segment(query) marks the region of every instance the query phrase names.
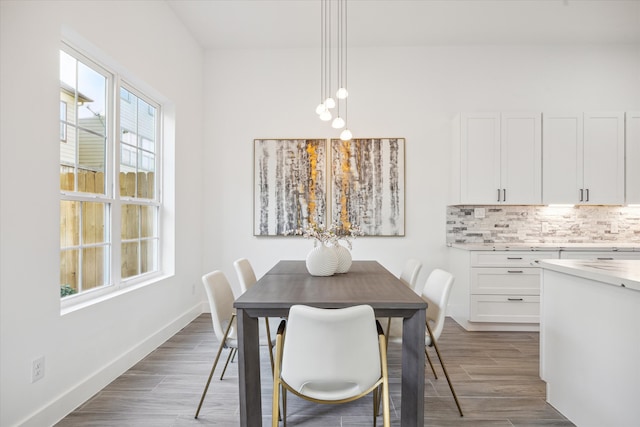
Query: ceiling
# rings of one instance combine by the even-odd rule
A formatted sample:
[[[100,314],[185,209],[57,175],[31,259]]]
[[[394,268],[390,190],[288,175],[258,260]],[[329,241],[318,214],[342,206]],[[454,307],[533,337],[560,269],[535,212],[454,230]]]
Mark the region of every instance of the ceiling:
[[[480,44],[545,44],[640,43],[640,0],[348,0],[348,46],[402,46]],[[204,49],[216,49],[306,48],[320,45],[320,0],[167,0],[168,4]]]

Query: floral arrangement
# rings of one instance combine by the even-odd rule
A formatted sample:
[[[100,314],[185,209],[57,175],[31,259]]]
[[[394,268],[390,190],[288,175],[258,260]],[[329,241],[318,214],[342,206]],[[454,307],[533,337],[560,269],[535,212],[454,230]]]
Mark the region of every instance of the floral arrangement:
[[[364,232],[356,225],[351,224],[346,228],[333,223],[329,227],[325,228],[323,224],[313,224],[309,223],[307,226],[293,230],[288,230],[284,235],[300,235],[306,238],[315,238],[314,246],[319,242],[323,244],[337,245],[339,241],[344,241],[350,250],[352,246],[351,240],[359,236],[363,236]]]

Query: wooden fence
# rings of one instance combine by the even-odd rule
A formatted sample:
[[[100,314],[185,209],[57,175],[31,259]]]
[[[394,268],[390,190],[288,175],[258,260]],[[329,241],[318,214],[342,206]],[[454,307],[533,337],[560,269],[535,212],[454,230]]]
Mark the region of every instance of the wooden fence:
[[[81,201],[61,201],[60,210],[60,242],[61,248],[73,246],[104,243],[106,239],[105,232],[106,211],[104,202]],[[60,285],[68,284],[77,291],[79,287],[79,268],[83,269],[81,289],[86,290],[105,285],[105,252],[109,245],[83,249],[81,267],[78,249],[62,250],[60,256]],[[121,215],[121,239],[136,239],[140,237],[151,237],[155,235],[155,221],[153,208],[132,204],[123,204]],[[153,266],[155,250],[150,250],[144,242],[131,242],[122,244],[121,251],[121,277],[130,277],[146,271]],[[119,174],[120,192],[121,196],[148,198],[154,198],[154,172],[123,172]],[[78,191],[95,194],[104,194],[104,172],[78,171]],[[60,189],[67,191],[74,191],[74,173],[63,171],[60,175]],[[80,239],[80,218],[82,218],[82,239]]]

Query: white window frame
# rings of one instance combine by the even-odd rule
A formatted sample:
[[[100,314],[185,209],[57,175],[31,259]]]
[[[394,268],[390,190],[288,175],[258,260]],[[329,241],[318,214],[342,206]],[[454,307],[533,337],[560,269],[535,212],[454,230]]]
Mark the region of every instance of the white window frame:
[[[129,288],[154,283],[166,276],[163,253],[164,240],[163,235],[163,187],[164,181],[162,172],[164,136],[164,105],[148,95],[135,84],[129,83],[126,76],[118,66],[110,67],[87,54],[68,40],[63,40],[60,49],[78,60],[109,74],[107,102],[107,140],[105,152],[105,194],[82,193],[75,191],[60,191],[60,201],[100,202],[108,205],[105,214],[105,231],[109,255],[105,257],[110,264],[104,266],[107,277],[105,285],[79,293],[60,298],[63,313],[76,307],[80,307],[100,301]],[[156,132],[154,199],[146,199],[120,196],[119,185],[120,157],[120,142],[119,138],[120,120],[120,90],[121,86],[156,109],[155,133]],[[123,279],[121,275],[121,204],[134,204],[144,206],[151,206],[157,209],[156,228],[156,270]]]

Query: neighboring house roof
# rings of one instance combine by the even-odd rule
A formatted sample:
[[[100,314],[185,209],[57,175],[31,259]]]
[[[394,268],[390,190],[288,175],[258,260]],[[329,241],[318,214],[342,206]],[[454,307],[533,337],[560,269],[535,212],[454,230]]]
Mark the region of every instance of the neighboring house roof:
[[[75,97],[76,92],[75,88],[74,88],[67,84],[61,81],[60,82],[60,86],[63,91],[67,92],[70,96],[74,96]],[[78,102],[84,103],[85,102],[93,102],[93,100],[87,96],[78,91],[77,96]]]

